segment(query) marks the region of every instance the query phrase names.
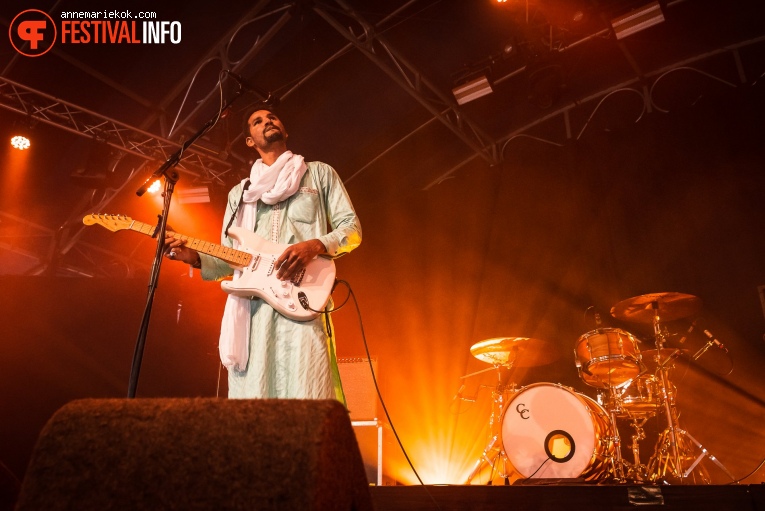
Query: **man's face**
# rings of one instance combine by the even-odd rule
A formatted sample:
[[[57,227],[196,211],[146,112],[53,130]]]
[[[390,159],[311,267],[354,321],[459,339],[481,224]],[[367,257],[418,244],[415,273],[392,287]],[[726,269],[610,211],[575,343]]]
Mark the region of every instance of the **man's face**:
[[[249,136],[245,139],[247,146],[265,150],[269,148],[272,144],[286,141],[287,135],[286,131],[282,123],[275,114],[267,110],[257,110],[251,114],[248,120]]]

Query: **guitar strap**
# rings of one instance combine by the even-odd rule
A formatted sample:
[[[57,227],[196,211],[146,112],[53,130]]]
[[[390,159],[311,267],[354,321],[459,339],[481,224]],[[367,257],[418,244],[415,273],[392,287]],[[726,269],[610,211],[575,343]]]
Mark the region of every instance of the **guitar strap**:
[[[237,215],[238,212],[242,205],[243,200],[243,196],[245,192],[250,186],[250,181],[251,180],[247,179],[244,184],[242,188],[242,192],[236,208],[233,212],[228,223],[224,232],[225,235],[228,236],[228,231]]]

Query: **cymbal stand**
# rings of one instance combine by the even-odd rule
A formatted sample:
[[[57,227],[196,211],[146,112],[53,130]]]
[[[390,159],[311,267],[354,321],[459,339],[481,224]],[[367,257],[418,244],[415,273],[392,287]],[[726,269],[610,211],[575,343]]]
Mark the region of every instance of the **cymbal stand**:
[[[507,468],[508,462],[501,439],[501,420],[503,416],[505,404],[505,399],[504,395],[507,386],[503,385],[501,381],[501,365],[496,365],[497,375],[498,379],[496,387],[492,391],[492,411],[489,420],[489,430],[491,437],[467,479],[466,484],[470,484],[473,479],[478,476],[485,466],[492,467],[492,477],[496,469],[499,476],[503,478],[506,484],[509,484]],[[509,388],[512,392],[515,387],[515,383],[509,384]],[[501,459],[501,471],[496,467]],[[490,477],[488,484],[491,485],[492,481]]]
[[[654,456],[649,461],[648,471],[653,482],[663,478],[668,473],[683,481],[693,474],[692,484],[711,484],[711,479],[705,467],[699,463],[707,453],[703,447],[684,430],[676,428],[678,435],[677,449],[681,454],[682,460],[693,461],[692,447],[687,441],[693,441],[698,447],[702,449],[702,453],[696,458],[685,472],[671,457],[668,447],[670,446],[669,429],[665,429],[660,435]]]
[[[674,468],[675,476],[680,477],[682,473],[681,459],[676,428],[675,419],[670,403],[670,397],[668,392],[669,384],[667,370],[662,361],[661,356],[664,340],[664,335],[661,329],[658,301],[652,301],[652,307],[654,312],[653,319],[653,324],[657,351],[656,355],[657,369],[660,375],[662,397],[664,404],[667,419],[671,453],[674,459]]]
[[[683,475],[683,478],[687,478],[701,460],[706,456],[712,461],[730,477],[732,481],[737,480],[718,459],[705,448],[691,435],[686,430],[678,429],[680,433],[685,436],[693,442],[701,452],[696,459],[690,466]]]

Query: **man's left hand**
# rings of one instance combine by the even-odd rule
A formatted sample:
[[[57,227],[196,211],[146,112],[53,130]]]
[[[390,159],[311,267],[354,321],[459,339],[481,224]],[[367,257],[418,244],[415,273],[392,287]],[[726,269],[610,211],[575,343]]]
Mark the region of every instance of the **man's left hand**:
[[[326,252],[326,248],[320,240],[316,239],[312,239],[304,242],[297,243],[288,247],[280,256],[275,263],[275,267],[278,268],[277,278],[284,281],[294,280],[302,270],[306,267],[308,263],[318,255]]]

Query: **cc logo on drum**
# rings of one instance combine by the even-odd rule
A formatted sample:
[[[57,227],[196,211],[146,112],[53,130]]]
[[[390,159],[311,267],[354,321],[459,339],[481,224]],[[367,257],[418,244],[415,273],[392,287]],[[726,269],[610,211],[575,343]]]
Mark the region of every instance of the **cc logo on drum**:
[[[523,414],[529,412],[529,410],[525,408],[522,408],[526,405],[524,403],[520,403],[516,406],[516,410],[522,419],[526,420],[530,418],[530,417],[525,415]]]

